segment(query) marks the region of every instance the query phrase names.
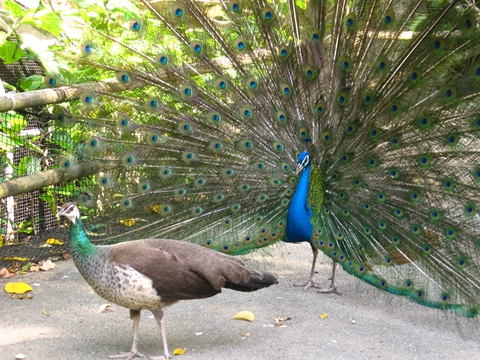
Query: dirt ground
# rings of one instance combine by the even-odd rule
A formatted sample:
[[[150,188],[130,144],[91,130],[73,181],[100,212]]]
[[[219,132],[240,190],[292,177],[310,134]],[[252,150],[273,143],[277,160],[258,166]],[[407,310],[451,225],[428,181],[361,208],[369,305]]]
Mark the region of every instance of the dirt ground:
[[[249,255],[246,260],[258,268],[276,275],[280,281],[278,285],[253,293],[240,293],[228,290],[210,299],[180,302],[166,310],[167,335],[170,353],[176,348],[186,348],[186,354],[173,357],[179,360],[278,359],[480,359],[479,323],[445,316],[441,313],[379,291],[340,271],[336,282],[344,296],[319,294],[312,289],[306,292],[292,284],[306,279],[310,269],[311,251],[307,244],[294,246],[285,244],[274,249],[271,256]],[[127,309],[112,304],[111,312],[98,312],[99,307],[106,302],[94,293],[78,273],[72,261],[58,261],[56,269],[45,272],[31,273],[0,281],[0,360],[14,360],[17,353],[25,353],[25,360],[72,360],[107,359],[109,355],[130,350],[132,323]],[[150,312],[143,311],[140,327],[138,349],[147,357],[163,354],[159,330]],[[12,299],[2,288],[7,281],[25,281],[33,286],[33,299],[25,300]],[[326,286],[330,271],[329,259],[319,259],[317,279]],[[230,320],[240,310],[249,310],[255,314],[255,322]],[[274,325],[277,318],[290,318],[283,321],[283,326]],[[318,316],[325,313],[327,317],[322,319]]]

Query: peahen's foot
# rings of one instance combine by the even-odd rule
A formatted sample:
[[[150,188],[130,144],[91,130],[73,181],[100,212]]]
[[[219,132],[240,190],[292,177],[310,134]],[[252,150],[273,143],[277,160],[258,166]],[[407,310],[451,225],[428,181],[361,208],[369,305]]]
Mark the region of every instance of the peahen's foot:
[[[145,358],[145,356],[137,351],[133,351],[135,352],[121,353],[117,355],[112,355],[108,357],[111,359],[121,359],[126,358],[124,359],[130,360],[134,358]]]
[[[320,287],[318,283],[315,279],[311,279],[306,283],[296,283],[292,286],[299,287],[303,287],[304,289],[302,290],[306,291],[310,288],[318,288]]]

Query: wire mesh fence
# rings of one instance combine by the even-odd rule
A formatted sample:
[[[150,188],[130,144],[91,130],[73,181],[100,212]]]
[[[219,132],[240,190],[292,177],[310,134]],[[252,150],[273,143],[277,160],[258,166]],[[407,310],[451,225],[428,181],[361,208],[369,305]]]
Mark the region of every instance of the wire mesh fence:
[[[19,195],[5,198],[0,201],[0,234],[1,238],[0,257],[0,267],[10,267],[30,261],[39,261],[52,256],[57,256],[65,251],[65,231],[60,229],[55,214],[57,206],[67,201],[68,192],[58,190],[75,186],[72,184],[59,184]],[[44,109],[28,109],[30,110],[14,113],[2,113],[2,151],[0,155],[0,181],[7,181],[16,177],[23,176],[57,167],[58,147],[50,139],[52,135],[51,121],[50,116],[45,114]],[[55,238],[61,241],[46,241],[51,238]]]

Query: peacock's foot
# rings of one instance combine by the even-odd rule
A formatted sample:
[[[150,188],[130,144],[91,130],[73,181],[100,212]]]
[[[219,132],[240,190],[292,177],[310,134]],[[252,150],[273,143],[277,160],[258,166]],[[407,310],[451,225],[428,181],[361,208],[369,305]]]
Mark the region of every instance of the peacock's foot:
[[[342,295],[342,293],[338,291],[337,285],[333,284],[329,287],[324,289],[317,290],[318,293],[334,293],[340,295]]]
[[[306,291],[310,288],[318,288],[320,287],[317,281],[313,279],[311,279],[306,283],[297,283],[292,286],[299,287],[303,287],[304,289],[302,290]]]
[[[133,351],[135,352],[121,353],[117,355],[112,355],[108,357],[111,359],[117,359],[124,358],[128,360],[130,360],[137,357],[140,358],[145,358],[145,356],[137,351]]]

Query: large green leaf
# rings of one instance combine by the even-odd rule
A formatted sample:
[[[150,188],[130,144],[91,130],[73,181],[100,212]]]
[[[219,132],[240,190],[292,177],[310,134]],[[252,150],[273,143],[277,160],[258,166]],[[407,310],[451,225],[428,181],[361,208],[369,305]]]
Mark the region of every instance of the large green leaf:
[[[62,23],[61,19],[57,14],[46,9],[43,9],[39,11],[36,9],[30,9],[24,13],[22,24],[29,24],[33,26],[44,30],[59,38],[62,30],[61,27]]]
[[[7,42],[0,46],[0,57],[4,62],[6,64],[11,64],[16,62],[27,55],[20,47],[18,43],[8,42]]]
[[[28,91],[32,91],[38,89],[43,83],[43,77],[40,75],[31,75],[23,80],[22,82],[21,80],[20,86],[23,90]]]
[[[32,174],[37,173],[41,171],[41,164],[40,160],[36,157],[32,156],[24,156],[20,161],[17,168],[17,174],[18,176],[22,176],[28,174]]]
[[[74,143],[71,136],[67,131],[63,130],[57,130],[52,133],[50,140],[56,144],[67,150],[72,150],[75,144]]]
[[[21,6],[13,1],[7,0],[8,1],[4,1],[2,5],[4,9],[8,11],[16,18],[18,18],[22,16],[22,11],[23,13]]]

